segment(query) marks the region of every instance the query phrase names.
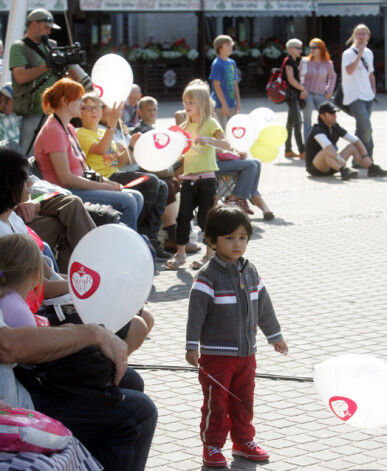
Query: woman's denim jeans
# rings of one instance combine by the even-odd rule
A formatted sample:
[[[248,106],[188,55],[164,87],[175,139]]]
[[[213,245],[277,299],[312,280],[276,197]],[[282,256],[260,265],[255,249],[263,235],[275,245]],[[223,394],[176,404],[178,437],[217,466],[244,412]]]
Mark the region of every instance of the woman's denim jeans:
[[[110,205],[115,209],[122,213],[121,222],[134,230],[137,230],[137,220],[143,208],[143,197],[139,191],[127,189],[121,191],[99,190],[81,190],[70,188],[68,189],[75,195],[79,196],[82,200],[84,202],[96,203]]]
[[[261,169],[261,165],[260,160],[248,158],[249,159],[222,161],[218,160],[217,164],[220,169],[216,172],[216,176],[232,175],[238,177],[237,181],[233,189],[232,194],[240,198],[249,199],[259,194],[258,189],[258,185]]]
[[[366,101],[358,99],[348,105],[352,114],[356,121],[356,135],[362,142],[365,146],[367,150],[369,157],[373,157],[373,147],[374,147],[372,135],[372,128],[370,119],[372,110],[372,104],[373,100],[369,101]]]
[[[325,101],[325,95],[309,92],[305,100],[306,105],[303,111],[303,116],[304,124],[303,122],[304,138],[304,142],[306,143],[307,138],[310,132],[312,125],[311,118],[312,120],[312,113],[314,109],[318,110],[320,104]]]

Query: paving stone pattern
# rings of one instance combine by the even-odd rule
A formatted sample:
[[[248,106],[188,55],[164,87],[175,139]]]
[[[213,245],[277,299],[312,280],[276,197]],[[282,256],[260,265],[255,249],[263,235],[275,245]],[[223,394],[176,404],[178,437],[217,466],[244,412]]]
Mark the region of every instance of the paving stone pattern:
[[[302,161],[285,159],[282,154],[274,163],[263,165],[259,189],[277,218],[270,222],[264,222],[258,209],[252,219],[255,232],[245,255],[255,263],[269,291],[290,350],[289,357],[280,356],[260,335],[257,356],[257,373],[307,378],[313,375],[313,365],[332,357],[349,352],[373,355],[387,361],[387,267],[386,244],[387,218],[387,179],[368,178],[362,170],[357,181],[343,182],[338,178],[318,179],[308,177]],[[256,465],[242,458],[234,460],[231,454],[231,441],[227,441],[224,451],[230,467],[235,470],[291,471],[295,470],[322,471],[338,470],[355,471],[387,471],[387,438],[386,427],[370,431],[356,429],[338,420],[320,401],[313,383],[256,378],[254,423],[256,427],[256,441],[271,454],[270,462]],[[149,368],[140,371],[145,381],[146,391],[159,408],[159,420],[146,470],[205,470],[201,458],[202,446],[199,435],[200,410],[202,395],[195,371],[158,370]],[[155,326],[148,341],[128,359],[135,365],[188,367],[185,361],[185,330],[189,290],[195,273],[188,265],[196,256],[190,255],[186,265],[177,272],[167,272],[159,265],[149,303],[155,318]],[[373,115],[375,146],[375,161],[386,168],[387,98],[382,95]],[[177,102],[160,104],[159,125],[164,128],[173,122],[169,117],[182,105]],[[242,101],[243,110],[247,112],[259,106],[271,106],[265,98]],[[354,120],[339,112],[339,122],[350,131],[354,131]],[[273,107],[280,122],[286,124],[286,106]]]

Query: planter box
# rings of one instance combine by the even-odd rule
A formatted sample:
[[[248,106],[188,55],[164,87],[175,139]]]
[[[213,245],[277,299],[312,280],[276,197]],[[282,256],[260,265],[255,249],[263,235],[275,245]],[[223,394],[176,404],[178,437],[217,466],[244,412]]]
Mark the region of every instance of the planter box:
[[[150,95],[158,99],[169,98],[180,98],[187,83],[199,75],[196,71],[197,66],[197,62],[186,59],[179,58],[177,59],[161,59],[139,63],[137,62],[132,65],[134,76],[134,81],[140,85],[142,90],[142,95]]]

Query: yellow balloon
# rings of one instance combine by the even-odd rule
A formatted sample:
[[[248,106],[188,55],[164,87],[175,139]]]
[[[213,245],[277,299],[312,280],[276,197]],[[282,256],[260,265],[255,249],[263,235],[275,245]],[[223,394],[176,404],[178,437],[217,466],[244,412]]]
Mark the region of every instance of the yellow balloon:
[[[285,143],[288,134],[287,129],[283,126],[279,124],[271,124],[264,127],[260,132],[258,138],[261,143],[268,146],[277,147]]]
[[[252,155],[254,157],[261,161],[261,162],[266,163],[273,161],[277,157],[278,153],[278,147],[271,146],[263,144],[260,140],[256,140],[253,145],[250,149],[250,152]]]

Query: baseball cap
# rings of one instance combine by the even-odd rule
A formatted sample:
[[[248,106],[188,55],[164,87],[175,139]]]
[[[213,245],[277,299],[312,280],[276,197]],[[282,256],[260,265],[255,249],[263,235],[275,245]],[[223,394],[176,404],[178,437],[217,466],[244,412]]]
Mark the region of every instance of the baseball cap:
[[[337,112],[341,110],[331,102],[327,101],[321,103],[318,109],[319,114],[326,113],[330,113],[332,114]]]
[[[0,94],[1,94],[10,99],[14,99],[13,94],[12,83],[10,82],[6,82],[0,90]]]
[[[52,13],[45,9],[36,9],[32,11],[31,11],[27,17],[27,21],[30,22],[35,21],[39,21],[47,23],[51,28],[59,30],[61,27],[55,24],[54,19]]]

